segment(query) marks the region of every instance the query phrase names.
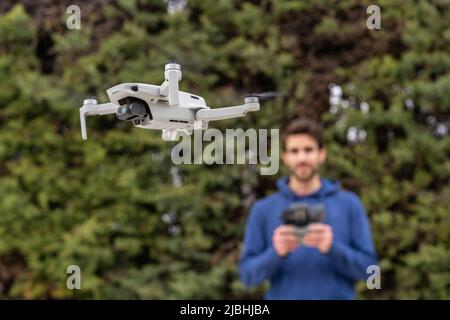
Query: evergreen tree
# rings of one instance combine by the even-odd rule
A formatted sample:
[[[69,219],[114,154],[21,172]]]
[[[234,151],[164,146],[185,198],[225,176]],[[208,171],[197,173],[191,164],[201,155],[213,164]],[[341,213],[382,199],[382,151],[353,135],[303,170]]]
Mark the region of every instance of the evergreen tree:
[[[123,299],[236,298],[261,298],[264,286],[247,291],[237,278],[237,267],[248,210],[254,200],[275,191],[274,184],[278,176],[261,176],[256,165],[173,165],[169,154],[175,143],[163,142],[158,131],[139,130],[113,116],[88,118],[89,140],[81,141],[78,110],[85,95],[96,95],[102,102],[107,100],[105,89],[122,82],[161,83],[164,62],[175,58],[183,67],[181,90],[200,94],[213,108],[240,103],[245,92],[278,91],[286,94],[263,104],[260,111],[243,117],[209,124],[216,128],[282,128],[291,118],[307,116],[320,120],[324,125],[329,157],[323,175],[341,180],[344,187],[360,194],[369,214],[381,264],[382,290],[367,290],[364,282],[358,285],[359,298],[450,298],[450,217],[449,157],[450,85],[450,5],[444,1],[380,1],[382,20],[381,30],[369,30],[366,25],[368,1],[291,1],[287,0],[233,1],[188,1],[185,7],[168,14],[166,1],[94,1],[81,5],[82,29],[70,30],[65,27],[65,10],[71,1],[61,1],[59,5],[42,5],[37,2],[4,0],[0,6],[0,280],[0,298],[119,298]],[[80,266],[82,290],[67,290],[67,266]]]

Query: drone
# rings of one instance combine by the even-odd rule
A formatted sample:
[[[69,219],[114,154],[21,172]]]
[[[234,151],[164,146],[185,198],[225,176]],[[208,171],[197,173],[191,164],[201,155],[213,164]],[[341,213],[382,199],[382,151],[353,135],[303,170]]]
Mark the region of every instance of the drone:
[[[213,121],[245,116],[249,112],[259,111],[260,106],[259,97],[250,95],[245,97],[243,105],[212,109],[206,105],[204,98],[197,95],[179,90],[179,82],[182,78],[181,65],[175,62],[167,62],[165,66],[165,80],[160,86],[141,83],[121,83],[106,90],[110,102],[99,104],[96,98],[87,98],[83,100],[83,105],[80,109],[80,118],[82,139],[87,140],[86,116],[115,114],[119,120],[132,122],[135,127],[146,129],[162,130],[162,140],[167,141],[177,141],[181,135],[191,135],[194,130],[207,129],[209,121]]]

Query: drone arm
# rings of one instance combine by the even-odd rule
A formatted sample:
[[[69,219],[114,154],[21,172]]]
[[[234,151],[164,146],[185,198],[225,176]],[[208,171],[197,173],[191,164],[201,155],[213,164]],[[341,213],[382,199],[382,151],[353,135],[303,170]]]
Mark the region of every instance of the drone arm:
[[[85,140],[87,139],[86,116],[89,115],[101,115],[112,114],[116,113],[118,106],[112,103],[106,103],[98,105],[95,99],[88,99],[84,101],[83,107],[80,108],[80,120],[82,136],[82,139]]]
[[[260,107],[259,101],[257,97],[249,97],[245,99],[245,103],[242,105],[230,107],[213,109],[200,109],[196,114],[196,119],[199,120],[211,121],[232,118],[245,116],[247,112],[258,111]]]

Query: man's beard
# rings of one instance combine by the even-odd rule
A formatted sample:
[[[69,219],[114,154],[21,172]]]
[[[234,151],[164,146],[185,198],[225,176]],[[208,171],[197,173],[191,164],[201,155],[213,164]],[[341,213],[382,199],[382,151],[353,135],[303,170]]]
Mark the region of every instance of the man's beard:
[[[292,176],[298,181],[303,183],[311,181],[315,176],[315,175],[319,173],[319,167],[317,166],[303,165],[311,170],[304,170],[308,172],[298,173],[297,170],[299,166],[299,165],[293,169],[289,170],[291,171],[291,176]]]

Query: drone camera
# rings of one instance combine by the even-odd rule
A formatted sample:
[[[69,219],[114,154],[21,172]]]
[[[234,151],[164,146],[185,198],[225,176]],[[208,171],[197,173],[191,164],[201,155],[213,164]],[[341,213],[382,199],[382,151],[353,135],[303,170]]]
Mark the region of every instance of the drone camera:
[[[146,118],[152,119],[149,107],[145,102],[139,99],[133,98],[126,98],[125,103],[120,106],[117,110],[116,115],[119,120],[132,121],[136,122],[136,120],[140,120]]]

